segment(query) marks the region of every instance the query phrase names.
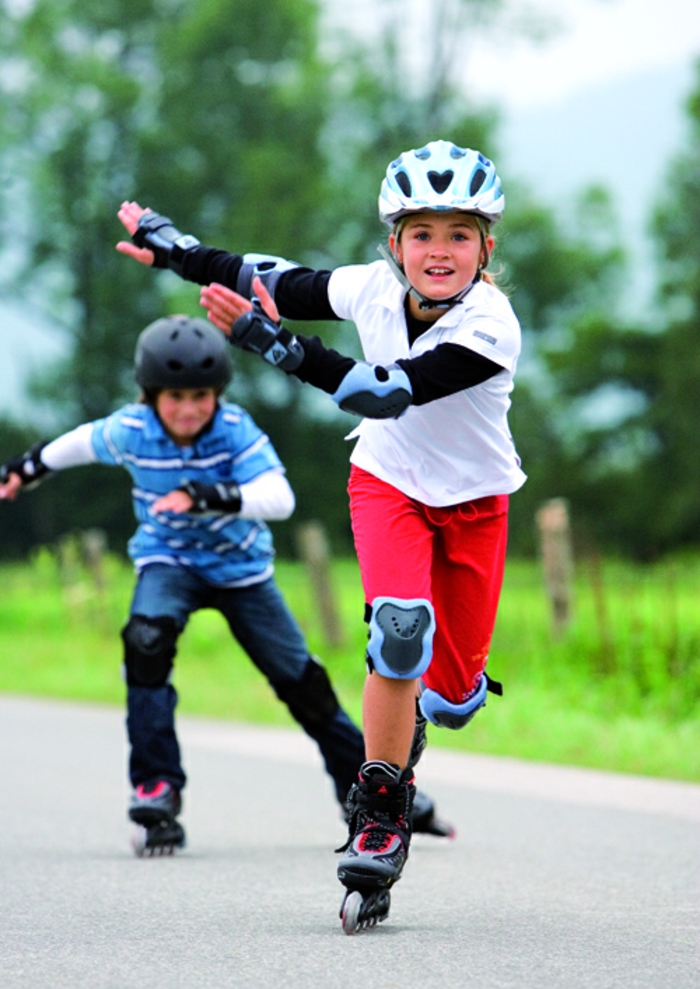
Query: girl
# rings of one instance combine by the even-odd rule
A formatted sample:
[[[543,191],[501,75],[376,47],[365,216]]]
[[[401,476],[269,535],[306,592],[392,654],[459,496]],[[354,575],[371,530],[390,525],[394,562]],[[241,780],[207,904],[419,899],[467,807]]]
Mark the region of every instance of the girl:
[[[118,249],[144,263],[169,268],[204,286],[201,299],[211,319],[236,345],[259,353],[265,360],[330,393],[339,406],[364,417],[356,430],[349,487],[351,518],[365,595],[369,638],[363,712],[366,758],[350,796],[350,836],[337,872],[347,891],[340,913],[347,933],[388,916],[389,888],[400,876],[409,851],[413,769],[425,743],[425,722],[452,729],[463,728],[485,702],[487,689],[501,689],[484,674],[502,580],[506,545],[508,498],[525,480],[508,428],[507,414],[520,345],[520,327],[508,301],[485,272],[494,246],[492,226],[504,213],[504,196],[493,164],[478,152],[440,140],[402,154],[388,166],[379,197],[379,216],[391,229],[383,261],[316,272],[273,258],[234,255],[205,247],[176,230],[169,219],[126,202],[118,213],[134,242],[120,242]],[[318,338],[294,337],[278,323],[279,314],[290,319],[351,319],[356,325],[367,362],[356,362],[324,347]]]
[[[228,347],[220,333],[204,321],[176,315],[155,322],[142,332],[136,348],[135,377],[142,390],[141,403],[126,406],[107,418],[83,426],[0,466],[0,499],[14,499],[18,491],[63,468],[97,461],[125,467],[134,478],[134,509],[139,525],[128,547],[138,575],[129,621],[123,631],[130,753],[130,777],[134,791],[128,816],[143,828],[137,834],[136,852],[160,853],[182,847],[186,836],[177,819],[185,780],[174,721],[177,696],[170,679],[178,639],[193,611],[208,607],[221,611],[234,635],[295,718],[318,745],[342,806],[365,755],[362,735],[338,703],[324,668],[310,655],[299,628],[286,607],[273,578],[273,549],[270,531],[263,521],[289,517],[295,499],[270,441],[241,407],[220,400],[231,373]],[[421,794],[418,829],[446,835],[450,829],[435,820],[433,803]]]

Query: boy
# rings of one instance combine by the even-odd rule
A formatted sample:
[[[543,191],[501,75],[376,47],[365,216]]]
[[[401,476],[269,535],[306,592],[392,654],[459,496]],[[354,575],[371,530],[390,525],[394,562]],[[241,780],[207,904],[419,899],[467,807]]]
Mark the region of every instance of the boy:
[[[232,632],[298,722],[317,743],[342,805],[364,758],[363,736],[340,706],[324,669],[312,656],[273,579],[273,544],[266,520],[286,519],[294,509],[294,497],[272,443],[241,407],[220,400],[231,374],[228,346],[220,333],[203,320],[175,316],[157,320],[140,334],[135,354],[135,378],[141,389],[140,403],[124,407],[105,419],[83,425],[47,444],[40,444],[0,468],[0,499],[13,499],[21,487],[35,484],[53,471],[96,461],[126,467],[134,481],[134,509],[139,525],[128,546],[138,576],[128,622],[122,632],[127,693],[127,729],[131,748],[129,774],[134,790],[128,815],[139,827],[134,845],[137,854],[161,854],[185,846],[185,833],[177,820],[185,778],[173,719],[178,696],[170,681],[177,641],[192,611],[211,606],[222,612]],[[435,821],[432,802],[424,797],[418,815],[420,829],[445,834],[450,830]]]

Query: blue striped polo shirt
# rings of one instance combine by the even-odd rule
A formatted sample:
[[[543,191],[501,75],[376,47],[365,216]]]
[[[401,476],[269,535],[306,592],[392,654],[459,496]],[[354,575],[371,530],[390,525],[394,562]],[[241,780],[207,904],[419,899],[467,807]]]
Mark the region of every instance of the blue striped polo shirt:
[[[186,480],[210,484],[230,480],[242,485],[269,471],[283,472],[284,468],[270,441],[245,410],[233,404],[221,403],[210,425],[191,447],[181,448],[168,436],[153,409],[143,404],[127,405],[106,418],[93,422],[92,443],[98,460],[106,464],[123,466],[131,474],[134,511],[139,525],[128,545],[129,554],[138,571],[155,562],[186,567],[210,583],[221,586],[244,586],[265,580],[272,574],[274,552],[270,530],[263,520],[245,520],[230,514],[202,515],[166,512],[154,514],[151,506],[160,497],[179,487]]]

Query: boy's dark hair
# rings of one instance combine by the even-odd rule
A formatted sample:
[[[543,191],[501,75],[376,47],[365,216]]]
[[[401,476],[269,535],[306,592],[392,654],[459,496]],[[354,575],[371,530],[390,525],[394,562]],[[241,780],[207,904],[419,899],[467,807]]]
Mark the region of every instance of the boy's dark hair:
[[[152,388],[146,389],[142,388],[139,392],[137,399],[137,404],[144,404],[155,409],[157,399],[160,392],[167,389],[161,388]],[[214,389],[218,400],[225,390],[225,386],[223,385]]]

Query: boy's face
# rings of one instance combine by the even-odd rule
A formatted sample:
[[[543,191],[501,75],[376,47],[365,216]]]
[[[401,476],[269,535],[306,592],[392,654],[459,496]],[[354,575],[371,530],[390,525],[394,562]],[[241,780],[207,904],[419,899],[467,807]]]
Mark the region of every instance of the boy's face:
[[[207,425],[214,415],[217,407],[217,394],[215,388],[198,388],[196,389],[164,389],[158,393],[155,404],[155,409],[165,430],[175,443],[181,446],[189,446],[202,429]]]

